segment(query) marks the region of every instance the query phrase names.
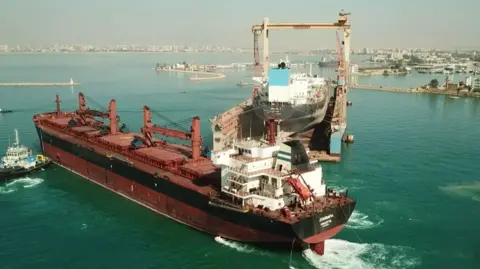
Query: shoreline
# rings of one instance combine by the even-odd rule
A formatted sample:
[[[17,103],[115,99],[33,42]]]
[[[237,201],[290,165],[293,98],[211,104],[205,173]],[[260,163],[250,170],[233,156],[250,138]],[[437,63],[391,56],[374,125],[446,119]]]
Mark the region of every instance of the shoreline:
[[[467,97],[480,98],[480,93],[470,93],[472,92],[464,93],[448,92],[431,90],[427,90],[420,88],[407,89],[405,88],[399,88],[387,87],[371,85],[353,85],[349,88],[363,90],[375,90],[380,91],[393,92],[421,94],[430,94],[450,96]]]
[[[189,77],[188,79],[192,81],[209,80],[222,79],[226,77],[227,76],[221,73],[208,72],[202,71],[189,71],[185,70],[165,69],[155,69],[156,72],[170,72],[187,73],[201,75],[209,75],[206,77]]]
[[[57,82],[59,83],[53,82],[28,82],[8,83],[4,83],[0,82],[0,86],[5,86],[24,87],[44,86],[57,86],[61,87],[70,86],[78,86],[81,84],[77,82],[72,83],[66,82],[67,83]]]

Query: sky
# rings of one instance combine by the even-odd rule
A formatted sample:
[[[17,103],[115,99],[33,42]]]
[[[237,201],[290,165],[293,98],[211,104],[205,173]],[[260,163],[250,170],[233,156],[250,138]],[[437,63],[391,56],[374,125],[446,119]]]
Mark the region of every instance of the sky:
[[[341,9],[352,13],[350,19],[352,26],[352,48],[418,47],[467,49],[472,48],[480,48],[480,24],[477,16],[480,9],[480,0],[339,0],[242,0],[238,1],[218,0],[22,0],[0,0],[0,44],[37,46],[55,44],[127,45],[189,45],[194,46],[209,45],[249,48],[253,46],[252,24],[260,24],[265,16],[272,22],[334,22]],[[289,47],[297,49],[312,48],[335,48],[335,30],[284,30],[272,32],[270,45],[272,49]]]

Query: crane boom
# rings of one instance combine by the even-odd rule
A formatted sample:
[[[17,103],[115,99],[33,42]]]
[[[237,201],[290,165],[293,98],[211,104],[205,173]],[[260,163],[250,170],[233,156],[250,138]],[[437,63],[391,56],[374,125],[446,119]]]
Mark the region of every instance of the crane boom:
[[[305,29],[303,30],[316,29],[339,29],[350,28],[349,24],[334,22],[336,23],[269,23],[267,27],[265,27],[267,25],[263,24],[257,24],[252,26],[252,31],[262,31],[266,29],[264,28],[267,28],[267,30],[274,30],[289,29],[300,30]]]
[[[145,138],[144,143],[149,147],[155,146],[153,139],[152,133],[174,138],[180,139],[187,140],[191,141],[192,153],[192,159],[195,161],[200,158],[200,150],[202,138],[200,135],[200,118],[197,116],[192,119],[191,132],[189,133],[163,127],[152,125],[152,118],[150,109],[148,106],[144,106],[143,110],[144,124],[142,128],[142,132]]]
[[[144,127],[143,131],[161,135],[164,136],[169,137],[186,140],[190,140],[191,139],[191,135],[192,134],[183,132],[176,130],[166,128],[157,126],[155,125],[150,126],[152,127]]]
[[[86,110],[82,110],[76,111],[79,113],[77,114],[87,115],[95,117],[104,118],[109,118],[109,113],[99,111],[95,110],[87,109]]]
[[[87,118],[97,117],[110,120],[109,129],[110,127],[110,134],[115,134],[118,130],[118,123],[120,120],[119,116],[117,116],[116,111],[116,100],[112,99],[109,104],[108,112],[98,111],[99,110],[94,110],[87,108],[85,100],[85,96],[81,91],[78,95],[78,104],[79,106],[76,112],[80,119],[84,125],[88,125],[89,120],[88,122]],[[59,103],[60,101],[57,94],[57,113],[61,112],[60,111]]]

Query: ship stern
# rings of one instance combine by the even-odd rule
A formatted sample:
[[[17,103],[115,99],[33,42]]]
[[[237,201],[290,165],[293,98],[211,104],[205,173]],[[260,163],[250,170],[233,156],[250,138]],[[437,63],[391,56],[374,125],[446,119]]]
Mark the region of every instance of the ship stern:
[[[310,214],[309,216],[301,219],[293,225],[293,230],[297,237],[302,241],[303,245],[307,246],[312,250],[319,255],[324,255],[324,241],[331,238],[340,232],[351,216],[356,205],[356,200],[347,199],[338,205]]]

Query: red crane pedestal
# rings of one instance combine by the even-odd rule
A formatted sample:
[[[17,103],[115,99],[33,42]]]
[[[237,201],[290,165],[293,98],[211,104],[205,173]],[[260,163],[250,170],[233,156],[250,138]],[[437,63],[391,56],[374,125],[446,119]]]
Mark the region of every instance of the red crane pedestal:
[[[276,143],[276,134],[277,124],[278,124],[275,119],[268,119],[266,123],[267,135],[267,139],[269,143],[269,145],[275,145]]]

